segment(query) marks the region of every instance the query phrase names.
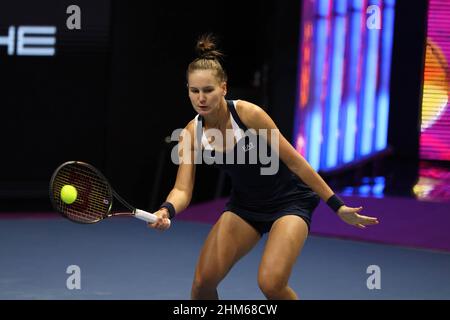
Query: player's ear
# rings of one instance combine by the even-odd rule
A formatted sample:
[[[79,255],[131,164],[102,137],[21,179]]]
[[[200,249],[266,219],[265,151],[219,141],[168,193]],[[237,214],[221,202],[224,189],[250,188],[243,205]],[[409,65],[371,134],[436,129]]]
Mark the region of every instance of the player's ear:
[[[222,82],[221,87],[223,91],[223,96],[225,96],[227,92],[227,84],[224,80],[224,82]]]

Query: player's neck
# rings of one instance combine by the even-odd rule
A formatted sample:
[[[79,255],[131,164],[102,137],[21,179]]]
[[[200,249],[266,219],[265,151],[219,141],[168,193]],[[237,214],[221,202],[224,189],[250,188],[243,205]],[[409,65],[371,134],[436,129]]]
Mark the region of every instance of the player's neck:
[[[223,127],[227,125],[229,115],[228,114],[228,110],[226,101],[223,99],[220,104],[219,108],[210,114],[204,116],[206,129],[215,128],[220,130]]]

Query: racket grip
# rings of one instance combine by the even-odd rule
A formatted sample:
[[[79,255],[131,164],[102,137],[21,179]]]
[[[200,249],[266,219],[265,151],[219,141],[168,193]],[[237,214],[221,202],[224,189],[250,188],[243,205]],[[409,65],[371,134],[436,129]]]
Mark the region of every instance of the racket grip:
[[[147,222],[153,223],[157,221],[157,216],[153,214],[139,209],[135,209],[135,217],[139,219],[143,220]],[[169,221],[169,227],[170,225],[170,219]]]

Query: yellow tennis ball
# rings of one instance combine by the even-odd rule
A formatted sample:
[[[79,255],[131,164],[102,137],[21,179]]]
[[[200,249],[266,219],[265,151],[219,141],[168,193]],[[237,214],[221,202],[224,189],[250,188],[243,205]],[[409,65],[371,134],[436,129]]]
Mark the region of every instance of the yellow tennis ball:
[[[71,185],[64,185],[61,190],[60,194],[61,198],[62,201],[67,204],[71,204],[76,201],[77,197],[77,191],[75,187]]]

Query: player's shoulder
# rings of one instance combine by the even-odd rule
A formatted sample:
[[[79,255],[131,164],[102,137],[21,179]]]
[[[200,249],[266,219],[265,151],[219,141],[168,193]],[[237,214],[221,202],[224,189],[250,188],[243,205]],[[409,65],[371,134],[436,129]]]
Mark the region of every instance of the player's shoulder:
[[[196,118],[195,118],[188,122],[188,123],[185,127],[184,129],[188,131],[191,135],[193,135],[195,131]]]
[[[190,141],[190,145],[193,146],[195,138],[195,118],[190,121],[187,124],[182,130],[179,137],[180,141],[185,141],[185,139],[188,139]]]
[[[254,122],[259,120],[266,115],[266,112],[259,106],[253,103],[243,100],[237,100],[236,105],[236,111],[241,121],[249,127],[251,127]]]

